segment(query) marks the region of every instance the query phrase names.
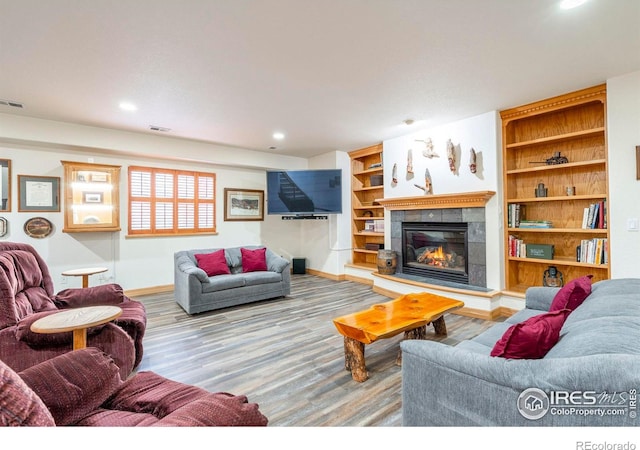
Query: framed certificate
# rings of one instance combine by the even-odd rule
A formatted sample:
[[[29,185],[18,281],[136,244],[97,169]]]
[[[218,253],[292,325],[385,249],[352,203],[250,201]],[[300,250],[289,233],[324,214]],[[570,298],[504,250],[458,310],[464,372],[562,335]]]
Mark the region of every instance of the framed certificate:
[[[19,202],[18,209],[19,212],[60,212],[60,177],[54,177],[33,176],[25,175],[18,175]]]

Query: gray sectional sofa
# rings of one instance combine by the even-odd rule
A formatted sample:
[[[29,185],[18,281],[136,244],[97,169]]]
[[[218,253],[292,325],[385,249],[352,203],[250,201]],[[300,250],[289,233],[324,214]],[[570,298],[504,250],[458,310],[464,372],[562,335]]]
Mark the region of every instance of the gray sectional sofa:
[[[640,279],[615,279],[594,283],[590,294],[583,303],[572,311],[562,326],[559,340],[542,359],[507,359],[489,356],[493,346],[510,326],[547,311],[559,288],[539,287],[527,289],[526,308],[473,339],[451,346],[432,341],[402,341],[402,402],[404,426],[638,426],[640,409],[635,397],[640,385]]]
[[[243,273],[242,266],[241,247],[224,248],[226,261],[231,273],[209,277],[197,264],[194,254],[208,254],[220,249],[216,248],[179,251],[174,254],[174,277],[175,301],[189,314],[194,314],[256,301],[286,296],[290,294],[290,262],[269,249],[266,250],[267,271],[262,271]],[[257,246],[244,246],[244,248],[253,250],[264,247]]]

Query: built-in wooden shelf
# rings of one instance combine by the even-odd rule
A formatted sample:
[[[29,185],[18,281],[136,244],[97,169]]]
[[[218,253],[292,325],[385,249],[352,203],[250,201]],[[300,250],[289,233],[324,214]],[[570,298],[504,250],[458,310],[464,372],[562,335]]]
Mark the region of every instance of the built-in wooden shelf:
[[[524,293],[529,286],[542,286],[544,271],[550,266],[555,266],[563,273],[564,282],[586,275],[593,275],[593,282],[610,278],[609,231],[611,227],[608,220],[608,163],[606,135],[606,85],[603,84],[578,91],[501,111],[502,127],[504,204],[505,292]],[[509,236],[522,240],[525,245],[533,244],[553,245],[555,258],[551,260],[509,256]],[[584,242],[592,239],[602,243],[607,252],[606,264],[594,264],[576,261],[576,255]],[[519,205],[525,220],[549,220],[556,228],[511,228],[508,213],[512,205]],[[585,209],[600,201],[604,209],[603,221],[608,228],[580,229]],[[569,161],[561,164],[546,164],[547,160],[558,153]],[[535,197],[536,189],[541,183],[547,188],[549,196]],[[577,195],[565,195],[567,187],[572,187]]]

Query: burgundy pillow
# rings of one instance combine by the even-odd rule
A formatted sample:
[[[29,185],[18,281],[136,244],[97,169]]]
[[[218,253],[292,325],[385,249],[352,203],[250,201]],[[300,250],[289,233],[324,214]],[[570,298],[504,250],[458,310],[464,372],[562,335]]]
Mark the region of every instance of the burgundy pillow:
[[[244,249],[246,248],[241,248],[242,262],[243,272],[267,271],[266,256],[266,248],[262,248],[254,250]]]
[[[524,322],[511,326],[494,346],[491,352],[491,356],[495,356],[512,359],[539,359],[544,357],[551,348],[555,345],[559,338],[560,331],[565,321],[566,317],[570,314],[571,310],[567,309],[563,309],[532,317]]]
[[[214,252],[206,254],[196,254],[194,255],[200,268],[203,269],[208,276],[212,276],[231,273],[226,261],[224,249],[221,249]]]
[[[583,303],[583,301],[591,294],[591,279],[594,275],[587,275],[572,280],[563,287],[558,292],[555,296],[551,304],[549,311],[555,311],[563,309],[567,309],[574,310]]]

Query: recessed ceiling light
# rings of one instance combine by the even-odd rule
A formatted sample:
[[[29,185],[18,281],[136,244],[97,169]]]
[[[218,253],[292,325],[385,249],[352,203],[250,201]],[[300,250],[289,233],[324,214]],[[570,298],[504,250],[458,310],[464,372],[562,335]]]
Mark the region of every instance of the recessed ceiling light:
[[[274,133],[273,134],[273,138],[279,140],[285,139],[283,138],[285,137],[284,133],[280,132],[276,132]]]
[[[565,10],[572,9],[581,5],[585,3],[588,0],[562,0],[560,3],[560,8],[565,9]]]
[[[132,103],[128,102],[121,102],[119,105],[119,106],[122,110],[129,111],[135,111],[137,110],[137,106]]]

